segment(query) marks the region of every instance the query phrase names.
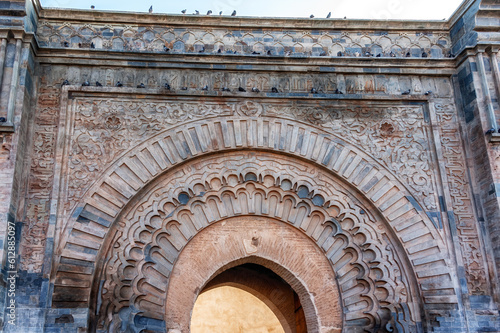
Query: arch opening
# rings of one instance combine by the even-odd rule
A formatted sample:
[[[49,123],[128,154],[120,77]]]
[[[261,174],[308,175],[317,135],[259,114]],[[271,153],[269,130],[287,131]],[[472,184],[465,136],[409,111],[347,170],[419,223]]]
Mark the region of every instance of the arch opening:
[[[303,308],[297,294],[289,284],[273,271],[258,264],[246,263],[224,271],[210,280],[199,294],[192,312],[190,332],[194,333],[209,332],[248,332],[303,333],[308,332]]]

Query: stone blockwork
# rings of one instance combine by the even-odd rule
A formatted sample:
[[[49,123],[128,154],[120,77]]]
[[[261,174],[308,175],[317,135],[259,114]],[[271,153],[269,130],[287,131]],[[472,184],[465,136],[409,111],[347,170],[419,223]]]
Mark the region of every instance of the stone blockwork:
[[[498,6],[494,1],[466,0],[448,22],[423,22],[258,18],[89,12],[41,8],[36,1],[9,1],[0,3],[0,116],[6,119],[0,123],[0,238],[2,261],[1,307],[5,309],[1,328],[6,332],[188,332],[191,312],[198,293],[243,264],[259,265],[274,272],[298,294],[309,332],[500,332],[498,274],[500,267],[500,156],[499,116],[500,78],[498,51]],[[249,277],[237,280],[242,289],[258,285]]]

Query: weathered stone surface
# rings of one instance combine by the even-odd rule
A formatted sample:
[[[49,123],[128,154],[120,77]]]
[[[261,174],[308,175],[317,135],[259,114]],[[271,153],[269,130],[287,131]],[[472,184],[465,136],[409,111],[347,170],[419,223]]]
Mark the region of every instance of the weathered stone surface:
[[[224,274],[245,264],[259,265],[271,270],[298,294],[309,332],[471,332],[500,331],[498,272],[500,268],[500,153],[498,134],[500,111],[500,72],[498,62],[498,4],[488,0],[465,1],[449,21],[427,22],[273,19],[110,13],[45,9],[30,1],[6,1],[0,8],[0,98],[0,161],[0,236],[3,284],[0,288],[0,307],[5,310],[1,329],[6,332],[188,332],[192,308],[200,291],[220,280],[263,292],[255,277]],[[14,322],[8,305],[15,302]],[[287,324],[296,320],[288,313]]]

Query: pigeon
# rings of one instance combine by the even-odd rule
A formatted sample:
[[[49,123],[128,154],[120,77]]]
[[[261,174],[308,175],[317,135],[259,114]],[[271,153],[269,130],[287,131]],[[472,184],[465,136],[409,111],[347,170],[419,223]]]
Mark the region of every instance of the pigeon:
[[[90,47],[91,49],[95,49],[95,44],[92,42],[91,41]]]
[[[432,94],[432,91],[430,90],[428,91],[427,91],[423,94],[427,96]]]
[[[343,55],[344,54],[340,51],[338,51],[337,54],[338,57],[342,57]]]
[[[212,14],[212,10],[208,10],[206,15],[211,15]]]
[[[218,53],[222,53],[222,49],[219,48],[217,52]]]
[[[78,47],[81,48],[82,48],[82,44],[80,43],[78,43]]]
[[[380,53],[376,55],[377,58],[381,57],[381,54]]]
[[[407,52],[406,55],[406,57],[411,57],[411,53],[409,52]]]
[[[410,95],[411,90],[409,89],[405,91],[401,94],[404,95]]]
[[[234,10],[231,15],[232,16],[236,16],[237,13],[236,10]]]
[[[488,132],[487,130],[485,134],[487,135],[495,133],[495,129],[493,128],[489,129]]]
[[[449,53],[448,56],[448,58],[453,58],[456,56],[452,53]]]
[[[258,88],[254,87],[250,90],[252,90],[252,92],[259,93],[260,91]]]
[[[68,80],[64,80],[61,85],[61,86],[70,85],[70,82]]]
[[[428,56],[428,55],[425,51],[423,52],[422,53],[422,58],[427,58]]]
[[[237,51],[235,50],[234,49],[233,54],[237,54]]]
[[[271,93],[279,93],[278,89],[276,87],[272,87],[271,91],[273,92]]]
[[[95,85],[96,83],[96,87],[102,87],[102,84],[98,81],[96,81]]]
[[[325,56],[328,54],[324,51],[322,52],[321,52],[319,56]]]
[[[260,55],[260,52],[253,51],[252,54],[255,55]]]
[[[200,49],[199,53],[204,53],[205,51],[205,47],[204,46]]]
[[[7,121],[5,117],[0,117],[0,123],[5,123]]]
[[[123,87],[123,85],[119,80],[116,84],[116,87]]]
[[[347,19],[346,15],[345,17],[344,15],[344,20]]]
[[[153,13],[153,6],[150,6],[149,11],[148,9],[149,13]]]
[[[180,11],[182,12],[180,13],[185,14],[187,10],[187,9],[184,9]]]
[[[92,4],[90,8],[92,9],[95,9],[95,6],[93,5]]]
[[[82,86],[86,86],[84,87],[89,86],[90,86],[90,82],[88,81],[86,81],[82,83]]]
[[[164,88],[168,90],[172,89],[171,88],[171,86],[167,83],[165,83]]]
[[[222,16],[223,11],[220,11],[219,14],[219,16]]]
[[[230,92],[231,90],[230,89],[226,87],[222,87],[222,89],[221,90],[225,92]]]
[[[206,91],[208,91],[208,85],[205,85],[205,86],[201,88],[201,90]]]
[[[268,55],[272,55],[272,54],[271,50],[268,50],[266,54]]]
[[[145,88],[147,87],[143,84],[145,83],[139,83],[141,84],[137,85],[137,88]]]
[[[310,90],[311,94],[317,94],[318,92],[315,88],[311,88],[311,92]]]
[[[312,13],[310,16],[311,19],[315,17]]]
[[[197,10],[196,9],[194,15],[199,15],[199,11]]]
[[[330,11],[326,17],[327,19],[331,18],[331,13]]]
[[[365,52],[365,56],[367,57],[371,57],[373,55],[369,52]]]
[[[246,88],[245,90],[244,88],[240,86],[238,89],[239,92],[246,92]]]
[[[168,52],[171,50],[166,46],[164,46],[164,52]]]
[[[64,47],[69,47],[69,43],[65,41],[66,42],[63,42]]]
[[[342,94],[344,93],[337,88],[334,93],[335,94]]]
[[[396,57],[396,54],[395,53],[391,51],[390,53],[390,57]]]
[[[184,86],[185,87],[181,87],[181,90],[185,90],[184,91],[188,90],[188,88]]]

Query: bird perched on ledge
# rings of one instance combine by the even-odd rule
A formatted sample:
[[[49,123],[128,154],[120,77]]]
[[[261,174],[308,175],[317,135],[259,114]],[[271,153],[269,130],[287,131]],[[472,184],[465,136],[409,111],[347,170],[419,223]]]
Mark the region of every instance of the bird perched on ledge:
[[[278,89],[276,87],[272,87],[271,92],[274,93],[279,93]]]
[[[123,85],[119,80],[116,84],[116,87],[123,87]]]
[[[252,88],[252,92],[257,93],[261,92],[260,91],[258,88],[254,87]]]
[[[96,87],[102,87],[102,84],[98,81],[96,81]]]
[[[70,82],[68,80],[64,80],[61,85],[61,86],[70,85]]]
[[[141,84],[137,85],[137,88],[145,88],[147,87],[143,84],[145,83],[139,83]]]
[[[401,94],[404,95],[410,95],[411,91],[410,89],[409,89],[405,91]]]
[[[236,16],[237,13],[236,10],[234,10],[231,15],[232,16]]]
[[[86,81],[82,83],[82,87],[85,86],[90,86],[90,82],[88,81]]]
[[[150,6],[149,10],[148,11],[150,14],[153,13],[153,6]]]
[[[495,133],[495,129],[493,128],[489,129],[488,132],[487,130],[485,134],[487,135]]]

